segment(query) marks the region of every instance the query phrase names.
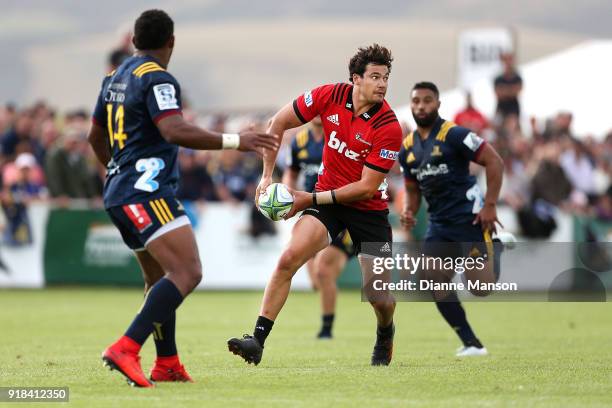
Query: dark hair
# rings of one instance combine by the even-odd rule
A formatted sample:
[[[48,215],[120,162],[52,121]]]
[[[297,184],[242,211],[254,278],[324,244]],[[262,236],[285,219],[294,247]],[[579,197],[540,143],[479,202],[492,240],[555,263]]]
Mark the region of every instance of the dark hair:
[[[162,48],[168,41],[172,37],[174,28],[174,23],[167,13],[161,10],[155,9],[143,11],[136,21],[134,27],[134,44],[137,49],[142,50],[153,50]]]
[[[439,98],[439,91],[437,87],[434,83],[425,81],[421,82],[417,82],[413,87],[413,90],[421,89],[425,89],[430,90],[435,94],[436,98]]]
[[[360,47],[355,55],[351,59],[349,63],[349,78],[350,82],[353,82],[353,73],[363,77],[367,64],[384,65],[388,67],[389,71],[391,71],[391,69],[393,58],[390,50],[378,44],[374,44],[366,48]]]

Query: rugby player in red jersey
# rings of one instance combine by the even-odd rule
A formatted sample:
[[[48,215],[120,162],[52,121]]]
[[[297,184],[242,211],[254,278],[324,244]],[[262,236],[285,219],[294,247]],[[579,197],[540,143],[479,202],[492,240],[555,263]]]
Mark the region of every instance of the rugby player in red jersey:
[[[267,285],[253,334],[228,340],[228,349],[250,363],[258,364],[261,360],[265,340],[288,296],[292,278],[300,267],[345,229],[349,231],[357,251],[361,252],[361,244],[367,242],[391,243],[393,237],[388,220],[387,197],[385,176],[395,162],[402,143],[402,130],[394,113],[385,100],[392,60],[391,52],[383,46],[375,44],[366,48],[360,48],[349,62],[349,83],[323,85],[303,94],[276,113],[267,132],[281,135],[288,129],[298,127],[320,114],[326,137],[321,168],[314,192],[294,191],[294,204],[286,219],[303,211]],[[369,298],[377,317],[377,337],[371,361],[371,365],[389,365],[392,356],[394,328],[393,319],[395,302],[390,293],[382,292],[374,299]],[[255,198],[272,182],[276,153],[264,155],[264,168]],[[372,274],[368,257],[359,255],[364,281]]]

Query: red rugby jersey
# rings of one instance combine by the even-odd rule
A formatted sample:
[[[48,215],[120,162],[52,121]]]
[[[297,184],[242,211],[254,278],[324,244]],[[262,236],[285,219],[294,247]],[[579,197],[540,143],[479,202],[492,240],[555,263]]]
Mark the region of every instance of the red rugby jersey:
[[[324,126],[325,142],[322,162],[316,187],[317,191],[333,190],[360,180],[364,166],[386,174],[395,163],[402,141],[402,130],[394,113],[386,101],[374,105],[369,111],[358,116],[354,116],[352,96],[353,86],[346,83],[339,83],[321,86],[305,93],[294,100],[293,107],[297,116],[305,123],[320,115]],[[362,210],[386,210],[388,200],[386,179],[381,185],[376,195],[371,199],[358,201],[346,204]]]

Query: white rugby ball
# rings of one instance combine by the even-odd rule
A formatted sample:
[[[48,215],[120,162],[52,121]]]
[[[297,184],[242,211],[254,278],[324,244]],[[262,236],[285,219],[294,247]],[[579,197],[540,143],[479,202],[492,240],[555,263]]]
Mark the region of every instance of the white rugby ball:
[[[263,193],[258,197],[258,209],[262,214],[271,220],[276,221],[280,220],[291,210],[293,203],[293,197],[288,188],[283,183],[274,183],[269,185]]]

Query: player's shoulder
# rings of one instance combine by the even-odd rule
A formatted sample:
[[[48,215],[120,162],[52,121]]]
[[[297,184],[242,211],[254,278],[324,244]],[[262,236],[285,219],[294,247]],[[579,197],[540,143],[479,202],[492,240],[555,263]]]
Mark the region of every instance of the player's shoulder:
[[[330,102],[336,105],[344,105],[344,101],[347,100],[348,94],[352,88],[352,85],[347,83],[331,83],[327,84],[321,85],[311,91],[307,91],[304,96],[306,103],[313,100],[313,97],[319,99],[327,101],[325,102]]]
[[[327,85],[328,89],[331,93],[330,97],[332,102],[337,105],[344,105],[344,103],[347,99],[349,92],[351,92],[353,86],[348,83],[341,82]]]
[[[138,59],[130,62],[132,63],[126,68],[130,75],[140,80],[143,85],[165,83],[171,83],[176,86],[178,86],[178,82],[175,77],[156,61],[149,59]]]
[[[126,67],[130,72],[133,75],[139,78],[142,78],[150,74],[162,72],[167,72],[158,62],[148,59],[135,59],[130,62],[128,67]]]
[[[373,130],[385,129],[385,131],[390,131],[402,138],[402,130],[398,119],[395,113],[388,103],[384,100],[382,104],[381,108],[373,118],[370,124]]]
[[[412,131],[410,131],[404,138],[402,142],[402,147],[406,150],[407,150],[411,149],[414,145],[414,132]]]
[[[465,137],[470,131],[470,130],[464,127],[458,125],[452,121],[443,120],[440,126],[440,128],[436,136],[436,140],[440,142],[445,142],[449,139]]]

